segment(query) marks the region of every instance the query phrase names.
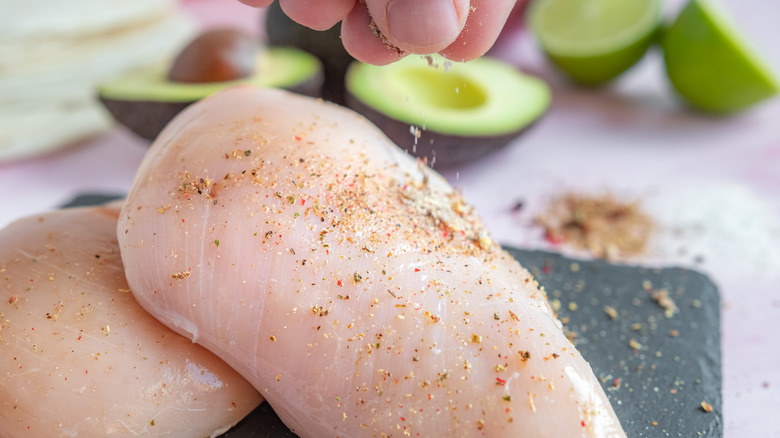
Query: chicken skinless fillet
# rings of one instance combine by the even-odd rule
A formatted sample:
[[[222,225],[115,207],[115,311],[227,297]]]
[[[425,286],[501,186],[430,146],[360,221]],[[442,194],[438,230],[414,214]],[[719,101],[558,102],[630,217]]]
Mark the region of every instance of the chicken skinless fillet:
[[[370,437],[401,436],[442,437],[622,437],[626,436],[591,368],[565,336],[542,291],[524,268],[492,241],[472,208],[437,174],[408,156],[361,116],[329,103],[276,90],[239,87],[215,95],[187,109],[163,131],[142,163],[119,219],[118,236],[129,282],[140,303],[166,325],[210,349],[252,382],[294,433],[304,437]]]
[[[257,391],[226,364],[204,348],[175,333],[157,321],[136,302],[125,279],[116,237],[116,225],[119,209],[100,207],[60,211],[20,220],[0,231],[0,416],[0,437],[136,437],[140,436],[203,437],[218,435],[239,421],[262,401]]]

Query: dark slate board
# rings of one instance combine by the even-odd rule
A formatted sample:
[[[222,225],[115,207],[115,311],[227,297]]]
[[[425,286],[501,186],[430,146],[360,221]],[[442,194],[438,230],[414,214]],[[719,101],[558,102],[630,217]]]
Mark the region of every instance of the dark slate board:
[[[723,436],[720,324],[720,300],[717,288],[708,277],[694,271],[676,268],[656,269],[611,264],[603,261],[577,261],[556,254],[507,248],[518,261],[531,271],[547,292],[550,300],[560,302],[559,318],[569,318],[566,328],[577,334],[573,341],[594,369],[629,437],[702,437],[719,438]],[[670,318],[665,317],[664,309],[652,298],[652,291],[666,289],[680,310]],[[617,317],[613,319],[604,310],[605,305],[617,310]],[[712,406],[712,412],[705,412],[700,405],[704,400]],[[630,345],[632,339],[642,346],[638,351]],[[570,303],[576,303],[576,310],[571,310]],[[673,330],[679,334],[675,337],[670,335]]]
[[[574,342],[600,379],[629,438],[694,437],[723,438],[720,327],[720,300],[717,288],[708,277],[694,271],[676,268],[655,269],[611,264],[603,261],[586,261],[570,259],[554,253],[506,248],[520,263],[530,270],[545,289],[551,301],[560,303],[559,316],[566,324],[567,329],[575,333]],[[263,404],[221,438],[292,438],[296,436],[286,428],[267,403]],[[679,311],[670,318],[665,316],[664,309],[653,300],[651,291],[666,290],[677,305]],[[89,194],[78,197],[65,206],[94,205],[119,198],[111,195]],[[616,310],[618,316],[613,319],[605,310],[606,305]],[[714,410],[706,413],[701,406],[702,401],[709,403]]]

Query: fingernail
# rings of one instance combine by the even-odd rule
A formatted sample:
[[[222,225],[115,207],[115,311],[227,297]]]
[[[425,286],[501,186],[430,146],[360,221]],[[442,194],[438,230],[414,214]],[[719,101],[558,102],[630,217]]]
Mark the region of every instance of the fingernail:
[[[390,0],[387,6],[387,22],[390,38],[400,45],[408,46],[408,48],[436,46],[450,42],[456,37],[459,30],[458,17],[452,0]]]

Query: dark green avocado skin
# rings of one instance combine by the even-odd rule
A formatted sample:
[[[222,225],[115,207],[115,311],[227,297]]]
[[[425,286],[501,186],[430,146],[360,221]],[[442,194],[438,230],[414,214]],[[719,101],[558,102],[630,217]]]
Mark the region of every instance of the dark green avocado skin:
[[[113,117],[113,118],[139,136],[147,140],[153,141],[167,124],[182,110],[196,101],[184,102],[149,101],[123,100],[106,98],[99,96],[100,101]],[[289,91],[313,97],[320,97],[323,80],[323,74],[320,70],[316,75],[303,82],[285,89]]]
[[[410,129],[410,123],[397,120],[386,115],[368,106],[348,91],[345,99],[348,107],[361,114],[382,130],[388,138],[411,155],[426,161],[429,166],[441,170],[449,169],[478,160],[491,153],[505,147],[535,124],[542,116],[538,116],[533,123],[523,126],[520,130],[494,136],[464,136],[447,134],[420,128],[420,136],[415,143],[415,138]]]
[[[145,139],[150,140],[154,140],[171,119],[193,102],[171,102],[149,101],[135,101],[100,98],[100,101],[116,120],[136,134]]]
[[[269,45],[298,48],[308,52],[320,59],[324,69],[324,83],[322,89],[322,98],[338,104],[344,105],[345,85],[344,80],[347,68],[354,59],[344,48],[341,39],[341,22],[326,31],[317,31],[299,24],[288,17],[282,10],[278,2],[274,2],[267,9],[265,20],[265,26]]]

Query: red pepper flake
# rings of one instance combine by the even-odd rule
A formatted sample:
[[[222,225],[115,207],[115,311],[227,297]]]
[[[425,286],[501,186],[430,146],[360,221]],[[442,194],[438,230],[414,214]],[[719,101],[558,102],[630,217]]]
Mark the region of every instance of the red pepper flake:
[[[584,427],[586,427],[586,423],[583,419],[581,422],[581,426]]]
[[[546,232],[544,236],[545,240],[549,243],[553,245],[558,245],[564,242],[565,240],[563,236],[559,234],[555,234],[550,232]]]
[[[342,281],[340,280],[338,280],[337,283],[338,286],[342,286]]]
[[[414,271],[415,272],[420,272],[420,269],[419,268],[415,268]]]
[[[502,379],[498,377],[496,377],[496,379],[497,385],[504,386],[506,384],[506,380]]]
[[[294,138],[296,141],[300,141],[302,138],[299,136],[294,136]]]

